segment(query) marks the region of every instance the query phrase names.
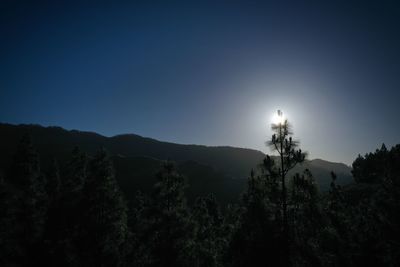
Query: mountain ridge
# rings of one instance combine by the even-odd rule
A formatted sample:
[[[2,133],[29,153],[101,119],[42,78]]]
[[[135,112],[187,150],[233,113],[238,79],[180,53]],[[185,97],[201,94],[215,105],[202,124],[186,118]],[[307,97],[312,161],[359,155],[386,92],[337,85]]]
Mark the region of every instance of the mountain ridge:
[[[94,135],[104,138],[111,139],[117,139],[123,137],[133,137],[142,139],[150,141],[153,141],[166,144],[170,144],[180,146],[190,146],[210,148],[229,148],[247,150],[258,152],[267,155],[267,154],[257,149],[244,147],[235,146],[227,145],[209,145],[190,143],[177,143],[170,141],[166,141],[155,138],[143,136],[139,134],[131,133],[125,133],[109,136],[98,133],[94,131],[83,130],[73,129],[67,129],[60,126],[52,126],[54,125],[45,126],[38,124],[33,124],[23,123],[19,124],[5,123],[0,122],[0,126],[5,125],[17,127],[37,127],[47,129],[57,129],[62,130],[68,132],[81,134]],[[310,162],[321,162],[344,165],[346,167],[351,168],[351,166],[346,164],[342,162],[337,162],[333,161],[325,160],[321,158],[315,158],[311,159],[306,159]]]
[[[67,130],[58,126],[42,126],[35,124],[25,124],[15,125],[7,123],[0,123],[0,145],[2,152],[0,156],[0,169],[6,169],[10,162],[22,136],[27,133],[31,134],[33,142],[39,153],[44,169],[55,156],[60,162],[67,162],[73,148],[77,146],[90,155],[94,154],[97,150],[103,147],[109,151],[114,161],[116,176],[127,195],[131,195],[137,190],[149,191],[154,181],[154,175],[162,161],[168,159],[176,162],[178,170],[188,178],[190,194],[197,196],[212,193],[222,195],[226,202],[231,201],[238,197],[245,187],[251,169],[256,169],[266,155],[262,152],[254,149],[225,146],[214,146],[179,144],[161,141],[135,134],[125,134],[108,137],[94,132],[75,130]],[[308,161],[296,167],[295,171],[300,172],[307,168],[311,170],[322,190],[329,188],[330,180],[330,171],[336,171],[338,175],[338,182],[345,184],[352,182],[351,169],[342,163],[336,163],[317,159]]]

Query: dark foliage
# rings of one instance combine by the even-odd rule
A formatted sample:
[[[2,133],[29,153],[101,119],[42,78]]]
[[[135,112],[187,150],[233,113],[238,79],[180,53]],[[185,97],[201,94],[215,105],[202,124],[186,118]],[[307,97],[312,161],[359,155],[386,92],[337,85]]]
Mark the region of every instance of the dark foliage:
[[[80,239],[79,246],[79,253],[85,266],[124,266],[125,248],[128,235],[127,216],[127,207],[122,194],[115,179],[113,167],[108,155],[104,150],[100,150],[90,162],[89,167],[89,173],[83,188],[83,194],[80,203],[82,212],[79,224],[79,235]]]
[[[169,162],[163,163],[161,171],[157,175],[157,183],[155,184],[152,199],[152,204],[150,208],[150,225],[149,234],[152,241],[150,245],[152,262],[152,266],[186,266],[189,253],[189,248],[192,237],[191,227],[184,192],[186,185],[184,177],[177,173],[173,164]]]
[[[344,186],[338,183],[337,175],[332,171],[330,189],[325,193],[320,191],[313,173],[307,169],[292,174],[288,169],[305,159],[288,133],[272,137],[272,145],[277,145],[279,157],[266,156],[257,169],[251,172],[246,187],[239,202],[221,206],[214,195],[202,196],[191,202],[187,201],[188,190],[187,177],[180,174],[174,163],[165,162],[159,167],[154,166],[152,194],[136,192],[128,203],[117,181],[112,159],[103,148],[91,158],[76,147],[68,159],[53,160],[42,169],[38,155],[29,136],[24,136],[8,168],[0,174],[0,266],[399,266],[400,259],[400,145],[388,149],[383,145],[381,149],[356,159],[353,164],[353,173],[356,183]]]

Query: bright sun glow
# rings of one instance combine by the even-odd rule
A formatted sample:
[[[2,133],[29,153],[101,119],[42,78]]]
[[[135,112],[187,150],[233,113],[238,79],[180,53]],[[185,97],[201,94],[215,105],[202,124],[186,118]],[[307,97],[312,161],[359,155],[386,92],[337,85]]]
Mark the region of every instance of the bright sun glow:
[[[283,124],[285,120],[285,118],[283,114],[284,113],[279,111],[275,113],[274,114],[272,117],[271,122],[274,124]]]

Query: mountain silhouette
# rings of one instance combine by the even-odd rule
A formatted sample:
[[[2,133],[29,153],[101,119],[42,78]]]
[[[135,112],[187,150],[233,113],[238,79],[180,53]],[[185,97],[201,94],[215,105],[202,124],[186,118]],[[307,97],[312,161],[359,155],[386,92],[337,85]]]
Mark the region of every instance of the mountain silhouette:
[[[72,150],[76,146],[91,155],[104,146],[112,156],[117,178],[128,199],[138,190],[149,192],[155,181],[155,174],[163,160],[175,161],[178,169],[186,178],[189,185],[187,189],[189,201],[193,201],[195,197],[212,193],[222,202],[226,203],[236,201],[245,188],[250,170],[255,169],[265,156],[265,154],[257,150],[225,146],[215,147],[200,145],[187,145],[164,142],[132,134],[128,134],[106,137],[96,133],[73,130],[66,130],[60,127],[45,127],[38,125],[22,125],[0,124],[0,169],[3,173],[7,173],[6,166],[9,166],[20,140],[24,134],[29,133],[32,137],[33,142],[40,155],[42,168],[46,169],[54,157],[61,163],[67,162]],[[330,182],[330,172],[334,171],[338,177],[338,183],[347,184],[352,182],[351,168],[341,163],[335,163],[317,159],[307,161],[300,166],[296,167],[294,171],[301,171],[307,168],[311,170],[322,191],[328,190]]]

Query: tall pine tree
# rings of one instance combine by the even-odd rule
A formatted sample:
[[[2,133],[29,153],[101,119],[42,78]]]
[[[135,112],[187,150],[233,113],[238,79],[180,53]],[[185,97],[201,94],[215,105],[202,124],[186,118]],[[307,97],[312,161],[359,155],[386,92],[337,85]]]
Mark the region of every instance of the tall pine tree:
[[[47,196],[45,188],[46,184],[45,178],[40,169],[39,161],[39,157],[33,146],[30,135],[24,135],[15,155],[10,175],[13,183],[16,189],[16,219],[18,236],[17,239],[20,245],[20,256],[18,260],[22,260],[24,264],[39,264],[43,245],[43,238],[44,228],[47,210]]]
[[[192,230],[189,221],[184,190],[186,186],[185,180],[183,176],[177,173],[173,164],[169,162],[164,162],[161,170],[157,175],[157,182],[154,188],[152,209],[150,215],[152,219],[150,231],[151,232],[152,254],[152,266],[188,266],[187,258],[190,250],[190,241],[192,238]]]
[[[56,162],[53,163],[49,170],[47,187],[53,200],[49,214],[47,226],[47,234],[46,238],[48,245],[48,262],[50,265],[65,266],[79,266],[80,259],[79,256],[79,248],[78,244],[80,244],[79,227],[83,210],[80,204],[83,196],[83,186],[87,176],[87,155],[81,151],[77,146],[72,151],[70,159],[66,164],[65,172],[60,175]]]
[[[281,217],[279,211],[279,203],[280,196],[277,192],[277,178],[275,174],[262,171],[258,176],[252,171],[248,180],[248,187],[242,198],[242,205],[239,217],[239,224],[234,233],[229,252],[229,265],[241,267],[248,266],[267,266],[266,260],[269,264],[279,266],[282,264],[281,257],[282,252],[280,249],[280,225]],[[269,157],[262,163],[269,165],[265,167],[272,167],[271,162],[272,161]]]
[[[191,214],[192,220],[195,226],[193,248],[193,266],[220,266],[222,259],[223,253],[226,248],[226,242],[224,234],[227,234],[224,230],[224,220],[219,206],[213,194],[206,197],[201,197],[197,199]]]
[[[128,233],[127,220],[127,206],[116,180],[112,163],[106,151],[102,148],[91,161],[89,167],[89,174],[83,189],[83,196],[81,204],[82,209],[81,220],[81,245],[80,249],[84,266],[123,266],[125,262],[125,247]]]

